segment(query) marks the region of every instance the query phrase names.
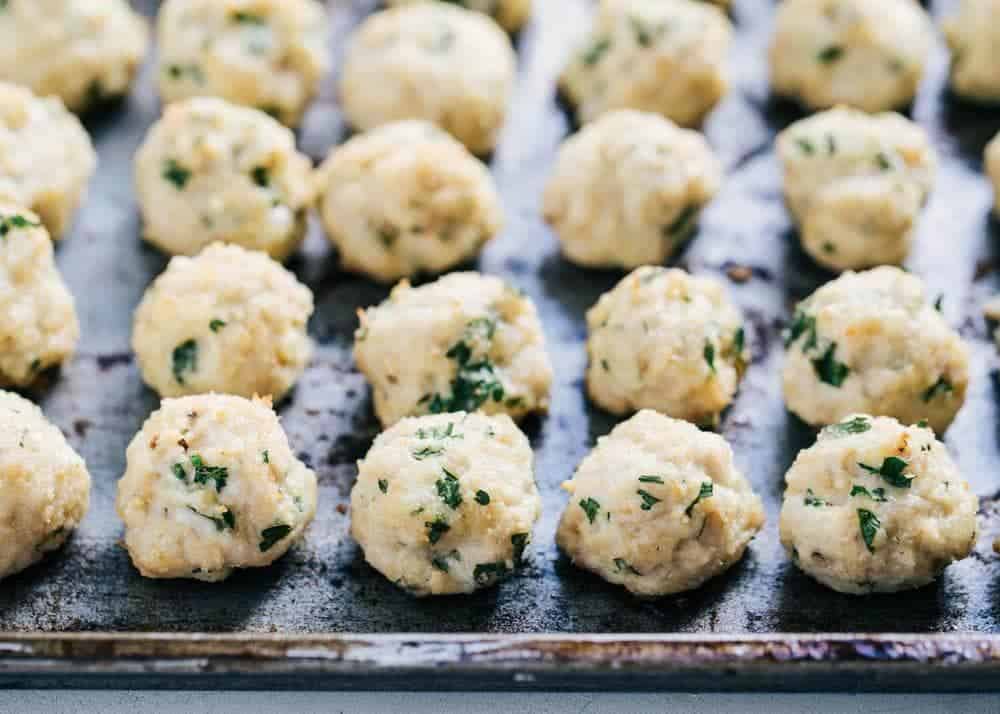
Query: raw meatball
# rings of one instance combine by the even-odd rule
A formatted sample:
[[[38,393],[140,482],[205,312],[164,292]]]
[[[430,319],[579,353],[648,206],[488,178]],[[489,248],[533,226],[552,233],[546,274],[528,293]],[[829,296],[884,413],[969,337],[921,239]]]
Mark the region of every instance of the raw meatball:
[[[532,0],[447,0],[469,9],[489,14],[505,29],[511,32],[519,30],[526,22],[531,14]],[[387,5],[391,7],[412,4],[419,0],[388,0]]]
[[[670,416],[704,425],[716,425],[721,411],[731,403],[748,360],[742,314],[729,300],[723,286],[715,279],[691,276],[682,270],[647,266],[632,272],[587,312],[589,365],[587,371],[587,389],[592,400],[614,414],[626,414],[639,409],[654,409]]]
[[[236,246],[213,244],[195,258],[175,257],[147,291],[136,311],[132,343],[145,382],[164,397],[217,392],[247,396],[270,395],[278,401],[299,378],[311,358],[312,344],[305,330],[313,309],[313,294],[289,272],[262,253],[249,251]]]
[[[18,572],[40,560],[45,554],[58,548],[66,541],[85,515],[89,504],[90,476],[83,460],[66,441],[61,431],[47,420],[39,408],[29,401],[13,393],[0,391],[0,544],[0,579]]]
[[[60,99],[53,97],[39,98],[24,88],[0,82],[0,199],[30,209],[38,214],[54,240],[62,238],[86,192],[87,184],[96,166],[97,159],[89,136],[77,118],[67,111]]]
[[[813,578],[839,592],[855,594],[901,591],[930,583],[952,562],[968,556],[976,541],[978,500],[941,443],[930,429],[919,425],[906,427],[891,418],[850,415],[846,420],[822,430],[815,445],[800,452],[785,478],[787,486],[780,521],[781,541],[794,563]]]
[[[341,104],[348,119],[357,129],[366,130],[400,119],[424,119],[438,124],[476,154],[486,154],[494,149],[512,91],[516,69],[516,57],[509,39],[493,21],[481,14],[438,2],[422,3],[375,13],[363,23],[348,45],[340,87]]]
[[[916,0],[785,0],[778,5],[770,57],[771,85],[776,93],[798,99],[808,107],[820,110],[844,103],[871,113],[903,107],[911,102],[924,75],[926,60],[934,46],[933,27],[929,17]]]
[[[984,168],[993,185],[996,197],[995,200],[994,211],[1000,218],[1000,133],[989,143],[986,148],[984,158]]]
[[[358,367],[372,385],[376,414],[386,427],[406,416],[478,410],[489,414],[506,413],[517,419],[530,413],[547,411],[553,374],[536,308],[527,296],[495,277],[468,272],[450,274],[432,283],[414,289],[406,280],[397,285],[383,304],[359,313],[360,327],[355,335],[354,354]]]
[[[719,9],[709,4],[692,0],[603,0],[589,38],[576,54],[562,74],[560,87],[575,106],[580,122],[589,122],[608,111],[625,108],[659,113],[683,126],[696,127],[725,95],[728,85],[726,65],[732,31],[730,22]]]
[[[349,270],[365,273],[379,281],[388,282],[420,273],[439,273],[475,257],[483,247],[502,227],[502,211],[499,198],[488,169],[459,143],[434,125],[420,120],[392,123],[353,138],[333,151],[318,173],[321,216],[330,240],[337,246],[343,266]]]
[[[459,412],[404,419],[378,437],[364,459],[358,463],[359,474],[351,494],[351,533],[363,550],[367,561],[395,584],[418,596],[471,592],[496,583],[519,567],[542,507],[533,475],[533,454],[528,441],[508,417]]]
[[[1000,73],[996,70],[1000,62],[1000,23],[996,22],[1000,14],[1000,0],[962,0],[958,12],[944,22],[943,28],[945,36],[952,53],[951,68],[951,88],[957,94],[970,99],[988,102],[1000,102]]]
[[[803,248],[819,263],[835,271],[903,263],[910,251],[914,226],[933,186],[936,162],[935,155],[924,129],[901,115],[888,113],[873,116],[853,109],[837,108],[794,123],[780,134],[777,141],[777,150],[784,167],[784,186],[787,203],[799,226]]]
[[[103,102],[126,94],[146,54],[149,33],[145,20],[133,11],[126,0],[6,0],[0,12],[0,79],[25,86],[42,96],[57,95],[72,111],[83,111]]]
[[[0,385],[29,386],[44,369],[63,363],[73,355],[79,336],[79,326],[74,301],[54,263],[52,243],[47,232],[35,214],[10,205],[0,204]]]
[[[721,181],[721,167],[701,133],[683,129],[657,115],[622,109],[605,115],[566,141],[560,150],[553,176],[546,187],[543,203],[544,217],[559,236],[565,256],[575,263],[590,267],[618,267],[630,269],[649,263],[660,263],[672,255],[694,232],[701,209],[716,195]]]
[[[573,478],[562,485],[572,496],[562,515],[557,534],[557,544],[579,565],[640,596],[661,596],[694,589],[740,560],[749,542],[763,526],[765,520],[762,502],[733,463],[732,451],[722,436],[699,431],[695,426],[645,409],[612,430],[581,463]]]
[[[152,578],[192,578],[205,581],[222,581],[236,568],[268,566],[298,541],[315,514],[317,494],[316,475],[295,457],[269,401],[222,395],[207,394],[164,400],[128,446],[126,471],[118,485],[116,508],[125,525],[124,544],[141,575]]]
[[[223,241],[266,252],[277,260],[285,259],[301,242],[307,229],[307,212],[314,199],[311,161],[296,151],[293,133],[260,111],[236,106],[215,98],[197,98],[166,107],[163,117],[151,128],[135,159],[136,188],[145,225],[145,239],[171,255],[193,255],[214,241]]]
[[[159,75],[160,95],[166,103],[198,96],[217,96],[234,103],[256,108],[269,114],[289,126],[296,126],[316,92],[321,78],[329,69],[326,14],[321,4],[312,0],[165,0],[159,14],[157,32],[160,56]]]
[[[927,300],[922,280],[897,268],[883,267],[860,273],[848,272],[823,286],[797,306],[791,325],[786,332],[786,357],[782,379],[787,407],[807,423],[817,426],[833,424],[856,412],[896,417],[907,424],[926,419],[937,434],[945,431],[964,402],[969,377],[968,350],[957,333],[951,329],[933,303]]]

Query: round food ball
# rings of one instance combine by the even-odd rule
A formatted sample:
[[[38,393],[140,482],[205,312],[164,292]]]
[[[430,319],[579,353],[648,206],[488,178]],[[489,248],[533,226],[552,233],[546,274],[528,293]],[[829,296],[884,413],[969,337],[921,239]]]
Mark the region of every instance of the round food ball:
[[[707,426],[717,424],[721,411],[731,403],[748,361],[742,315],[729,299],[722,284],[711,278],[691,276],[683,270],[649,266],[632,271],[587,312],[589,366],[586,373],[588,393],[594,402],[614,414],[627,414],[640,409],[653,409],[666,415]]]
[[[695,589],[739,561],[749,543],[766,521],[762,503],[733,461],[732,449],[720,435],[700,431],[696,426],[645,409],[614,428],[609,435],[602,437],[563,488],[571,494],[557,530],[557,543],[577,565],[595,573],[611,583],[620,584],[636,595],[654,597]]]
[[[692,0],[674,0],[651,2],[647,0],[602,0],[591,35],[564,70],[560,80],[561,89],[575,107],[579,121],[586,123],[611,110],[628,108],[658,113],[685,127],[696,127],[724,96],[728,88],[727,58],[732,32],[731,24],[721,10],[709,4]]]
[[[775,93],[797,99],[814,110],[846,104],[871,113],[904,107],[912,101],[925,72],[926,61],[934,45],[933,28],[930,18],[916,0],[785,0],[778,5],[770,54],[771,87]]]
[[[488,169],[451,136],[428,122],[414,120],[388,124],[353,138],[333,151],[318,173],[321,217],[329,237],[339,250],[342,265],[349,270],[364,273],[380,281],[389,282],[421,273],[440,273],[475,257],[503,226],[500,200]]]
[[[357,129],[366,130],[400,119],[422,119],[438,124],[477,155],[488,154],[495,146],[513,87],[516,70],[516,57],[509,38],[492,20],[484,15],[440,2],[422,2],[376,13],[364,21],[347,47],[340,87],[340,99],[346,117]]]
[[[159,47],[159,90],[165,103],[201,96],[214,96],[268,113],[288,126],[297,126],[329,66],[327,17],[322,5],[314,0],[166,0],[159,11],[157,31]]]
[[[468,9],[488,14],[492,17],[506,30],[510,32],[516,32],[525,24],[531,14],[532,0],[459,0],[455,3]],[[421,0],[387,0],[387,5],[391,7],[412,4]]]
[[[367,562],[400,587],[417,596],[468,593],[496,583],[519,567],[542,509],[533,474],[533,454],[528,441],[509,417],[458,412],[404,419],[377,437],[366,457],[358,463],[359,473],[351,494],[351,534],[363,549]]]
[[[787,407],[809,425],[820,426],[836,423],[856,412],[894,417],[907,424],[925,419],[937,433],[945,432],[964,402],[969,376],[969,352],[961,339],[926,296],[922,280],[895,267],[880,267],[863,273],[848,272],[826,284],[797,306],[786,336],[786,355],[782,381]]]
[[[39,215],[54,240],[62,238],[85,195],[88,182],[95,169],[97,159],[89,136],[77,118],[69,112],[57,97],[39,98],[23,87],[0,82],[0,199],[30,209]]]
[[[262,253],[216,243],[194,258],[176,257],[147,290],[135,314],[132,343],[144,381],[163,397],[219,392],[245,396],[268,395],[279,401],[303,373],[312,355],[312,343],[305,330],[313,309],[313,294],[288,271]]]
[[[993,185],[996,196],[994,208],[995,213],[1000,217],[1000,132],[989,143],[986,148],[984,158],[984,168]]]
[[[941,443],[930,429],[919,425],[906,427],[893,418],[850,415],[845,421],[826,427],[814,445],[801,451],[785,477],[786,487],[780,522],[781,541],[794,563],[813,578],[839,592],[854,594],[897,591],[919,587],[933,581],[946,566],[969,555],[976,541],[978,500]]]
[[[145,239],[171,255],[193,255],[217,240],[265,252],[277,260],[283,260],[301,243],[307,229],[307,214],[314,197],[311,161],[296,151],[293,133],[260,111],[236,106],[216,98],[198,98],[167,106],[162,118],[153,125],[135,157],[136,188],[144,223]]]
[[[146,54],[149,34],[145,19],[132,10],[127,0],[7,0],[0,13],[0,79],[25,86],[41,96],[57,95],[71,111],[81,112],[106,101],[126,94]]]
[[[83,460],[66,441],[61,431],[49,422],[37,406],[16,394],[0,391],[0,544],[0,579],[16,573],[41,560],[45,554],[62,546],[85,515],[89,504],[90,476]]]
[[[74,301],[54,263],[52,243],[38,216],[28,211],[0,203],[0,384],[24,387],[33,383],[42,371],[68,360],[74,353],[80,330]]]
[[[543,214],[560,239],[564,255],[573,262],[588,267],[616,267],[628,269],[651,263],[661,263],[675,253],[694,233],[701,209],[717,194],[723,171],[704,137],[696,131],[682,129],[657,115],[622,109],[603,116],[564,142],[544,193]]]
[[[317,494],[316,475],[295,457],[269,401],[223,395],[207,394],[164,400],[128,446],[126,471],[118,484],[116,508],[125,525],[124,544],[141,575],[152,578],[192,578],[205,581],[221,581],[236,568],[268,566],[302,538],[315,513]]]
[[[936,170],[935,153],[924,130],[913,122],[898,114],[888,113],[873,115],[847,108],[836,108],[794,123],[780,134],[777,141],[777,150],[784,167],[784,190],[787,203],[799,227],[803,248],[820,264],[833,270],[861,269],[886,264],[901,264],[910,252],[914,226],[933,187]]]
[[[951,64],[951,88],[956,94],[969,99],[986,102],[1000,102],[1000,73],[996,70],[1000,60],[1000,24],[996,21],[1000,14],[1000,0],[962,0],[957,12],[943,23],[944,34],[952,53]]]
[[[546,350],[540,321],[532,300],[500,279],[471,272],[449,274],[435,282],[414,288],[405,280],[393,289],[388,299],[378,306],[359,313],[360,326],[355,335],[354,355],[358,368],[372,385],[376,415],[386,427],[406,416],[479,410],[489,414],[506,413],[518,420],[530,413],[547,411],[553,373]]]

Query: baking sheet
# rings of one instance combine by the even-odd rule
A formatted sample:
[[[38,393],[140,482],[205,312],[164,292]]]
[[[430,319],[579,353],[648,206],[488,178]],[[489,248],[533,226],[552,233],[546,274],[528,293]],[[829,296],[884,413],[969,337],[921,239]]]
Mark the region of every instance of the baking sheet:
[[[997,223],[989,215],[993,194],[981,171],[982,147],[1000,127],[1000,111],[962,104],[945,92],[945,54],[940,48],[911,113],[930,133],[942,160],[936,191],[928,205],[908,267],[926,279],[930,293],[944,292],[944,313],[970,343],[974,362],[967,404],[948,433],[947,444],[981,500],[981,536],[974,556],[949,568],[939,583],[911,593],[858,598],[833,593],[804,576],[786,559],[776,536],[783,473],[814,433],[784,410],[780,392],[781,330],[793,304],[832,277],[803,255],[782,202],[779,168],[771,147],[775,133],[803,113],[768,95],[765,58],[774,4],[766,0],[736,0],[732,92],[706,123],[706,134],[727,169],[723,190],[705,213],[698,236],[674,262],[694,272],[719,276],[747,315],[753,361],[737,399],[721,423],[739,464],[765,501],[768,523],[739,565],[697,591],[648,602],[575,568],[554,547],[554,531],[566,498],[558,486],[616,419],[588,405],[584,391],[584,313],[622,274],[579,269],[560,258],[557,242],[540,218],[540,194],[559,143],[571,129],[571,118],[555,97],[554,80],[569,51],[583,35],[592,5],[588,0],[536,0],[535,20],[517,38],[520,78],[507,129],[491,163],[507,212],[506,228],[474,267],[504,277],[526,291],[538,305],[556,372],[551,415],[524,424],[534,447],[544,514],[534,534],[535,563],[501,586],[470,596],[414,600],[368,566],[350,537],[347,507],[357,461],[378,431],[368,392],[349,355],[357,308],[383,300],[388,289],[340,271],[336,255],[316,229],[289,265],[314,291],[318,310],[309,328],[318,343],[316,358],[280,412],[294,450],[318,473],[320,509],[304,543],[270,568],[237,573],[223,584],[142,579],[120,546],[121,525],[114,513],[115,483],[123,471],[125,447],[158,400],[143,385],[129,347],[132,311],[167,259],[142,242],[131,177],[131,156],[160,110],[150,70],[123,104],[86,119],[100,156],[100,167],[74,231],[57,249],[57,260],[77,300],[83,328],[79,354],[54,380],[30,392],[86,459],[94,481],[90,512],[69,545],[40,565],[0,583],[0,684],[98,684],[113,675],[147,677],[167,685],[198,680],[228,686],[270,686],[316,675],[315,683],[343,686],[493,686],[629,686],[814,687],[874,678],[875,687],[942,688],[997,687],[1000,559],[990,545],[1000,530],[997,354],[980,314],[981,301],[1000,288]],[[317,161],[348,133],[336,109],[333,77],[300,131],[300,146]],[[350,29],[377,4],[372,0],[329,2],[336,53]],[[752,279],[739,284],[726,276],[734,265],[752,268]],[[938,16],[956,4],[938,1],[931,7]],[[818,679],[795,678],[814,665]]]

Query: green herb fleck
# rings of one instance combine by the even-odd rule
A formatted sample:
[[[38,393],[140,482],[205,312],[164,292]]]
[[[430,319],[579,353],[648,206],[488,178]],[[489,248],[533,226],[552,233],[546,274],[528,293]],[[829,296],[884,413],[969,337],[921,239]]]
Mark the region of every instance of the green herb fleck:
[[[831,505],[831,503],[815,495],[812,489],[807,489],[806,495],[804,498],[804,505],[812,507],[823,507]]]
[[[428,539],[431,544],[436,544],[444,534],[450,530],[450,526],[442,516],[437,516],[434,521],[425,522],[425,526],[428,531]]]
[[[8,233],[13,229],[20,229],[32,227],[39,227],[41,223],[32,221],[20,214],[13,214],[8,216],[3,216],[0,220],[0,236],[5,240]]]
[[[260,15],[243,11],[236,11],[232,13],[232,20],[238,23],[256,25],[262,25],[266,24],[266,20]]]
[[[163,178],[173,184],[179,190],[183,190],[191,177],[191,171],[183,166],[174,159],[167,159],[164,165],[163,174]]]
[[[846,364],[839,362],[835,359],[835,354],[837,347],[837,342],[832,342],[827,348],[822,357],[812,360],[813,367],[820,381],[835,387],[840,387],[849,375],[850,369]]]
[[[649,483],[664,484],[662,477],[655,475],[644,475],[638,477],[639,482],[645,483]]]
[[[922,396],[922,400],[926,403],[930,402],[940,394],[944,394],[952,392],[954,388],[950,381],[945,376],[941,376],[933,385],[923,392]]]
[[[477,490],[475,497],[475,501],[480,505],[485,506],[490,503],[490,495],[486,491],[482,490]]]
[[[643,502],[641,506],[641,510],[648,511],[657,503],[663,500],[654,496],[644,489],[638,489],[637,493],[641,498]]]
[[[804,154],[811,156],[815,154],[815,146],[811,140],[807,138],[801,137],[796,139],[796,143]]]
[[[270,184],[270,171],[269,167],[259,166],[253,169],[251,174],[254,182],[257,186],[264,188],[268,187]]]
[[[462,411],[473,412],[489,399],[499,403],[503,401],[505,390],[497,375],[495,367],[487,357],[477,361],[472,360],[473,350],[465,340],[491,340],[495,330],[495,322],[485,317],[469,322],[466,328],[466,337],[456,343],[446,352],[446,356],[456,362],[458,367],[456,375],[451,384],[451,394],[448,398],[436,393],[431,399],[428,408],[431,413],[446,413]]]
[[[198,345],[196,341],[192,339],[184,342],[179,345],[173,350],[172,357],[172,369],[177,384],[185,385],[184,374],[187,372],[196,372],[198,363]]]
[[[860,496],[866,496],[877,502],[885,502],[888,500],[885,494],[885,489],[880,487],[870,490],[863,486],[855,484],[852,488],[850,495],[851,497]]]
[[[266,552],[278,542],[288,536],[292,531],[292,526],[285,524],[276,524],[263,530],[261,534],[261,539],[259,543],[259,548],[260,552]]]
[[[745,348],[745,331],[743,327],[739,327],[734,334],[733,345],[733,350],[737,358],[741,358]]]
[[[442,467],[444,476],[436,482],[437,491],[439,496],[446,505],[453,509],[457,509],[462,504],[462,497],[460,492],[459,481],[457,477],[447,469]]]
[[[881,524],[877,516],[872,512],[866,509],[857,509],[860,531],[863,540],[869,552],[874,553],[873,543]]]
[[[871,424],[868,419],[862,416],[857,416],[849,420],[829,426],[825,431],[832,435],[841,436],[864,433],[871,429]]]
[[[265,464],[270,464],[269,453],[270,452],[266,449],[262,451],[262,462]]]
[[[837,146],[836,139],[833,134],[826,134],[826,143],[828,155],[833,156],[837,151]]]
[[[703,355],[706,363],[707,363],[712,374],[716,374],[715,359],[715,348],[713,344],[706,340],[703,351]]]
[[[172,467],[172,471],[176,478],[182,481],[186,482],[187,478],[187,474],[182,464],[176,462]]]
[[[697,496],[685,510],[685,514],[690,517],[692,514],[694,508],[699,502],[712,496],[714,487],[713,482],[709,481],[706,481],[701,484],[699,492]]]
[[[592,525],[600,508],[600,503],[592,498],[589,497],[578,502],[580,506],[584,511],[589,521]]]
[[[444,439],[449,438],[460,439],[464,438],[463,434],[454,432],[454,423],[449,421],[445,427],[432,427],[425,429],[422,428],[417,430],[416,435],[418,439],[426,440],[429,439]]]
[[[664,235],[674,241],[679,241],[685,239],[695,229],[695,221],[699,211],[699,207],[695,205],[688,205],[681,211],[671,224],[665,227],[664,231]]]
[[[821,50],[817,55],[817,60],[823,64],[829,64],[838,60],[843,56],[845,51],[843,47],[836,45],[831,45]]]
[[[228,324],[224,321],[219,319],[212,319],[209,324],[210,330],[214,333],[218,332]]]
[[[440,455],[444,453],[444,447],[435,446],[425,446],[411,453],[415,460],[423,460],[431,457]]]
[[[623,558],[615,558],[613,561],[618,572],[625,571],[641,577],[641,573],[638,571]]]
[[[880,170],[884,171],[888,171],[892,168],[892,164],[888,156],[884,152],[880,152],[876,154],[875,159],[876,163]]]
[[[585,66],[591,67],[597,65],[610,48],[612,44],[610,38],[600,38],[594,42],[591,46],[584,51],[581,58]]]
[[[943,312],[943,305],[944,293],[938,295],[934,302],[934,309],[939,313]]]
[[[815,318],[801,310],[796,310],[792,322],[786,331],[785,338],[785,345],[787,349],[803,335],[807,336],[806,341],[802,348],[804,353],[815,347],[818,343],[816,329],[816,322]]]
[[[228,477],[228,469],[225,467],[212,466],[206,465],[200,455],[195,454],[190,457],[191,462],[194,467],[194,483],[202,485],[207,485],[209,481],[213,481],[217,492],[221,492],[227,483]]]
[[[905,475],[904,472],[908,465],[906,461],[900,458],[893,456],[885,458],[881,466],[877,468],[859,462],[858,465],[864,470],[874,474],[879,475],[888,483],[893,486],[900,488],[909,488],[914,477]]]
[[[378,479],[377,484],[379,489],[383,494],[387,494],[388,490],[388,481],[385,479]]]
[[[232,511],[226,506],[219,517],[211,516],[201,512],[188,505],[188,509],[200,516],[213,522],[217,530],[221,532],[227,529],[231,530],[235,528],[235,517]]]

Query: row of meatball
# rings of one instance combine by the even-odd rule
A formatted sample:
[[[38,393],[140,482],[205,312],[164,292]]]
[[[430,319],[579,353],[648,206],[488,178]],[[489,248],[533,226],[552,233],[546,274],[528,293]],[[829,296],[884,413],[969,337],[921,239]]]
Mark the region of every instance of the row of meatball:
[[[223,395],[200,395],[164,400],[128,446],[126,471],[118,484],[116,506],[125,526],[123,544],[142,576],[220,581],[237,569],[267,566],[300,540],[317,510],[316,475],[296,458],[268,401]],[[507,578],[529,559],[533,530],[541,510],[530,443],[508,416],[458,412],[405,418],[378,436],[362,461],[351,494],[351,532],[370,564],[398,586],[416,595],[469,593]],[[787,474],[780,538],[793,563],[823,584],[844,593],[891,592],[928,584],[952,562],[968,556],[976,543],[978,502],[941,443],[924,423],[907,427],[890,418],[855,415],[822,430],[815,445],[801,452]],[[693,589],[737,563],[765,521],[762,503],[734,463],[731,448],[721,436],[645,409],[603,436],[563,487],[570,495],[557,531],[557,544],[579,565],[641,596],[661,596]],[[88,508],[90,478],[83,460],[34,404],[16,395],[0,391],[0,476],[4,483],[0,578],[16,573],[62,545],[80,523]]]

